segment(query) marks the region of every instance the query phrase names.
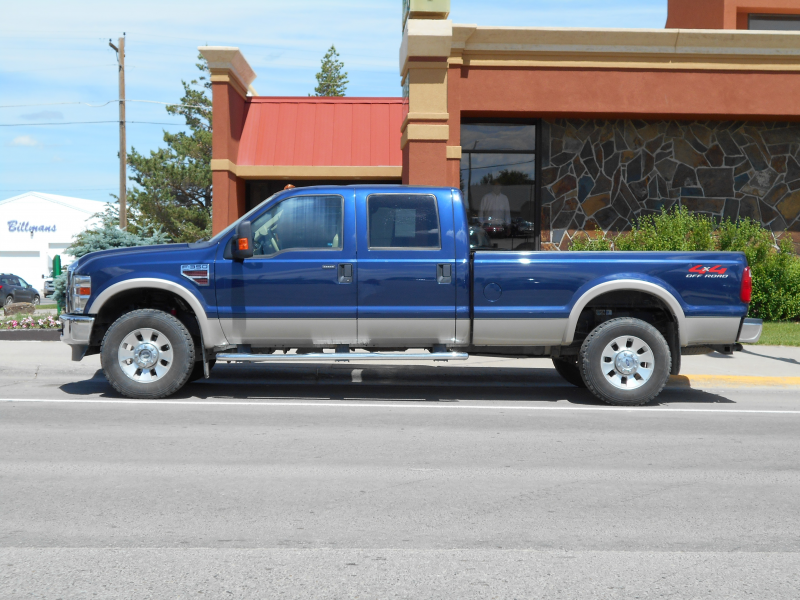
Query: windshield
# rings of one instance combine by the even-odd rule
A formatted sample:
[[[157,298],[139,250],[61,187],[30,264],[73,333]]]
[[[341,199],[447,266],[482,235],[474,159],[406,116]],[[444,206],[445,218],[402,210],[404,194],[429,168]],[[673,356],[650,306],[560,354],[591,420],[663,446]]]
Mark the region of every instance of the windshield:
[[[214,236],[209,241],[209,243],[213,243],[218,242],[238,225],[238,223],[249,218],[263,206],[267,203],[271,201],[284,191],[282,190],[277,192],[262,202]]]

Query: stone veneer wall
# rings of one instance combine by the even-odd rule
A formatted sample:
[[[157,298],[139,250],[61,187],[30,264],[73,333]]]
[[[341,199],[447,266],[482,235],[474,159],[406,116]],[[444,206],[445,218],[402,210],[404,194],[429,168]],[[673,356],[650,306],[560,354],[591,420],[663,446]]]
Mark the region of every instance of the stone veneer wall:
[[[542,122],[542,250],[565,250],[574,236],[584,232],[592,236],[628,230],[634,217],[660,212],[677,204],[718,219],[748,217],[760,221],[775,232],[789,231],[796,245],[800,249],[800,124],[775,122],[594,120],[556,119]]]

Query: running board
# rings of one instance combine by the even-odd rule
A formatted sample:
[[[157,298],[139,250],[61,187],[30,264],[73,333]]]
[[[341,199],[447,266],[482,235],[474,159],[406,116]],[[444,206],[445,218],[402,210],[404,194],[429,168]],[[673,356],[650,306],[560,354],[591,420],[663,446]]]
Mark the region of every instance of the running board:
[[[224,353],[217,354],[215,357],[217,361],[237,362],[304,362],[308,361],[321,362],[379,361],[394,360],[417,361],[463,361],[469,358],[468,353],[454,352],[412,353],[388,352],[384,353],[343,353],[276,354]]]

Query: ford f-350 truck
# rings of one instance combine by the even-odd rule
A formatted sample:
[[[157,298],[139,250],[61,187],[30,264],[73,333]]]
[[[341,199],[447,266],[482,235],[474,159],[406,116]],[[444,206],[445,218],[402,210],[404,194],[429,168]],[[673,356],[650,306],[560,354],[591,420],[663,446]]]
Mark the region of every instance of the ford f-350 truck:
[[[679,374],[682,353],[733,352],[740,342],[756,342],[761,332],[761,321],[746,319],[752,279],[743,253],[711,252],[547,252],[498,250],[478,224],[471,225],[460,190],[447,188],[369,185],[295,188],[275,194],[207,242],[117,249],[87,254],[68,268],[67,314],[62,315],[62,341],[72,346],[73,361],[100,352],[103,371],[116,391],[133,398],[161,398],[208,374],[216,362],[464,360],[470,355],[551,358],[558,373],[611,405],[641,405],[658,396],[671,374]]]

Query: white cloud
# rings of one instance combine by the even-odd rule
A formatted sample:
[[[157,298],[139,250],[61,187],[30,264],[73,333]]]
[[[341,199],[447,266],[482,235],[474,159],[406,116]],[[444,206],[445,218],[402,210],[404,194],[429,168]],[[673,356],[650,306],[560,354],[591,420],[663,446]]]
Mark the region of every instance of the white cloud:
[[[25,146],[30,147],[41,146],[40,142],[31,136],[27,135],[21,135],[23,136],[18,136],[11,141],[10,146]]]

